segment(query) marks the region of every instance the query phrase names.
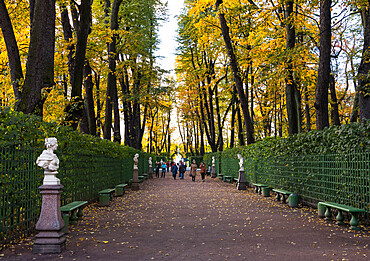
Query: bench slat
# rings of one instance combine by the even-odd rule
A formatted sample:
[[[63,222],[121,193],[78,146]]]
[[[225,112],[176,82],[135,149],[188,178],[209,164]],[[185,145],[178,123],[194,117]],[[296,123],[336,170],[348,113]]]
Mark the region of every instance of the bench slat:
[[[278,189],[273,189],[271,190],[277,193],[286,194],[284,195],[294,194],[292,192],[284,190]]]
[[[98,194],[109,194],[115,191],[115,189],[106,189],[98,192],[100,193]]]
[[[319,202],[320,205],[322,205],[335,208],[338,209],[348,212],[353,213],[361,213],[365,212],[365,210],[341,204],[332,202]]]
[[[83,206],[89,202],[87,201],[76,201],[74,202],[73,202],[63,206],[60,208],[62,212],[66,212],[74,210],[82,206]]]
[[[267,184],[253,183],[252,184],[253,186],[260,187],[268,187],[268,185]]]

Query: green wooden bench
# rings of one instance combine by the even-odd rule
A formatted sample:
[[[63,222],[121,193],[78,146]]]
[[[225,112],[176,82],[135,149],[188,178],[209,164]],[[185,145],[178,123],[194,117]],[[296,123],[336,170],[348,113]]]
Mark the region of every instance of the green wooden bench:
[[[145,180],[145,176],[141,175],[139,177],[138,175],[139,181],[139,183],[141,183]]]
[[[117,186],[116,184],[115,191],[115,196],[122,196],[125,192],[125,187],[129,185],[127,184],[118,184]]]
[[[252,183],[253,187],[254,185],[255,191],[256,193],[261,194],[262,194],[262,188],[265,187],[270,187],[266,184],[256,183]]]
[[[318,207],[319,211],[323,207],[327,208],[326,209],[324,216],[325,216],[325,220],[330,221],[332,220],[332,213],[331,208],[334,208],[338,210],[338,215],[337,213],[336,220],[338,225],[344,225],[344,221],[343,223],[344,218],[342,212],[343,211],[347,212],[351,214],[351,219],[349,223],[351,225],[350,229],[355,230],[359,230],[361,229],[357,226],[358,224],[357,216],[359,213],[363,213],[366,211],[363,209],[361,209],[345,205],[332,202],[320,202],[318,203]],[[319,212],[319,215],[321,218],[320,214]]]
[[[60,211],[61,209],[63,219],[65,226],[63,230],[65,230],[62,232],[68,233],[69,228],[69,224],[76,224],[78,220],[81,220],[83,216],[83,212],[82,210],[84,206],[89,202],[87,201],[75,201],[68,204],[67,205],[61,206]]]
[[[233,178],[232,176],[224,176],[223,179],[226,183],[227,182],[231,183]]]
[[[106,190],[99,191],[99,205],[102,206],[108,206],[113,197],[113,193],[115,192],[115,188],[110,188],[108,189],[104,189]]]
[[[285,204],[287,199],[292,192],[280,189],[272,189],[272,191],[276,193],[276,197],[277,201],[281,201],[280,200]]]
[[[223,180],[224,175],[222,174],[218,174],[218,178],[221,180]]]
[[[235,177],[233,177],[233,181],[235,182],[235,186],[239,185],[238,184],[239,178]]]
[[[145,178],[143,179],[148,179],[148,175],[149,176],[147,173],[143,173],[142,176]]]

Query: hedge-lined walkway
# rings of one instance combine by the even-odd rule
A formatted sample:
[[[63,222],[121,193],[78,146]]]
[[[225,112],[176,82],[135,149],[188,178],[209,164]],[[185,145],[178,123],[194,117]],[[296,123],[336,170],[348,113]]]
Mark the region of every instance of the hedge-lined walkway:
[[[115,198],[110,207],[99,207],[94,203],[85,209],[85,219],[72,228],[67,240],[67,250],[61,254],[40,256],[31,254],[31,246],[25,242],[1,253],[0,259],[13,260],[179,260],[370,260],[370,233],[366,230],[359,233],[350,232],[347,228],[337,226],[333,223],[325,223],[318,218],[314,210],[306,209],[293,209],[276,202],[271,198],[267,198],[254,194],[252,188],[245,191],[237,191],[234,185],[207,177],[206,182],[201,182],[198,175],[197,182],[193,183],[187,175],[184,180],[174,179],[168,174],[165,179],[148,180],[141,184],[141,190],[136,192],[128,191],[122,198]]]

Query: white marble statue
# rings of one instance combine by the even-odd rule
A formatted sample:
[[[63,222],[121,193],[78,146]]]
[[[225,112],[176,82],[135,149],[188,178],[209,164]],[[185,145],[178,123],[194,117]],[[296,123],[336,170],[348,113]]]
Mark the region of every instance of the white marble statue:
[[[139,155],[140,154],[136,153],[133,159],[134,160],[134,164],[133,168],[136,169],[138,169],[138,159]]]
[[[212,156],[212,166],[215,166],[215,158],[216,157]]]
[[[47,149],[43,151],[41,155],[37,158],[36,163],[38,166],[44,169],[44,177],[43,184],[46,185],[58,185],[60,184],[60,180],[54,176],[58,173],[57,171],[59,167],[59,159],[54,153],[58,146],[56,138],[52,137],[53,138],[46,138],[45,141],[45,145]]]
[[[152,157],[149,157],[148,164],[149,162],[149,167],[152,167]]]
[[[244,160],[241,154],[237,154],[239,160],[239,164],[240,168],[239,171],[244,171]]]

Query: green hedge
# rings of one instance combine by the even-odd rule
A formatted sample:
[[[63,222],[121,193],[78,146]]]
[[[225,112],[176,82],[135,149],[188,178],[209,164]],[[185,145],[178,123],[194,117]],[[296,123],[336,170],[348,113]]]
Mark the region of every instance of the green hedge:
[[[135,153],[143,154],[133,148],[125,146],[90,135],[83,134],[77,131],[73,131],[70,127],[59,125],[55,123],[51,123],[43,122],[40,117],[32,115],[26,115],[21,112],[17,112],[7,107],[0,110],[0,145],[6,146],[15,145],[27,146],[39,149],[45,149],[44,142],[45,137],[56,137],[58,140],[58,147],[57,151],[60,153],[94,155],[103,155],[107,157],[118,158],[116,157],[125,158],[127,157],[132,158]]]
[[[44,142],[46,137],[57,137],[59,146],[55,152],[60,160],[60,167],[57,175],[64,187],[61,197],[62,205],[77,200],[95,201],[98,197],[98,191],[107,188],[112,188],[119,183],[128,183],[133,173],[133,158],[135,153],[139,153],[139,160],[138,164],[139,174],[147,173],[149,168],[148,159],[156,156],[138,151],[138,150],[89,135],[82,134],[67,127],[51,123],[45,123],[38,117],[16,112],[9,108],[2,108],[0,112],[0,166],[3,166],[0,170],[0,204],[0,245],[20,238],[29,235],[33,230],[39,214],[41,202],[41,198],[38,187],[42,184],[43,172],[35,163],[36,159],[45,148]]]
[[[188,158],[190,163],[189,163],[190,165],[193,161],[194,160],[195,160],[197,165],[199,166],[202,161],[203,161],[203,157],[201,156],[191,156]]]
[[[238,153],[242,154],[244,158],[257,158],[275,156],[289,156],[322,154],[340,154],[357,152],[362,151],[370,151],[370,120],[365,123],[355,123],[339,126],[333,126],[320,131],[315,130],[305,133],[290,136],[287,138],[268,138],[250,145],[226,150],[222,153],[222,157],[226,157],[235,158]],[[208,154],[207,157],[212,157],[213,154]]]

